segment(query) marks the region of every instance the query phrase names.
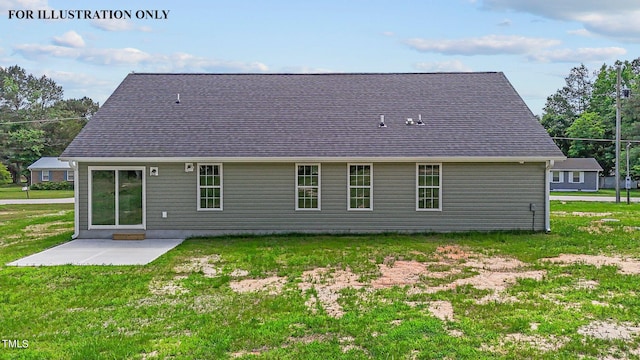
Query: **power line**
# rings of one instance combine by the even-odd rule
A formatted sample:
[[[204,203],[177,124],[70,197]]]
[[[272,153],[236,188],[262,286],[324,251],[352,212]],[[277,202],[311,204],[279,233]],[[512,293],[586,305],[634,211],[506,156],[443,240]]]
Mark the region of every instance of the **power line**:
[[[557,140],[577,140],[584,141],[605,142],[615,142],[615,140],[613,139],[602,139],[582,138],[562,137],[552,137],[552,139]],[[621,142],[634,143],[640,143],[640,140],[620,140]]]
[[[73,117],[71,118],[66,118],[48,119],[34,120],[22,121],[4,122],[0,123],[0,125],[4,125],[5,124],[9,125],[18,124],[32,123],[47,122],[54,122],[70,120],[74,120],[87,119],[86,117]]]

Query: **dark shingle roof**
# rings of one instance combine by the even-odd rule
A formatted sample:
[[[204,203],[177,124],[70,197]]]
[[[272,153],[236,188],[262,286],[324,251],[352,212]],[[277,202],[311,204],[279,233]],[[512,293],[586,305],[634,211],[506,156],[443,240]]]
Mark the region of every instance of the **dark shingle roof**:
[[[121,158],[258,157],[310,158],[315,157],[564,157],[503,74],[487,72],[481,73],[342,74],[129,74],[61,156],[67,158],[117,157]],[[406,118],[417,120],[419,113],[427,126],[405,126]],[[385,116],[386,128],[378,128],[381,113]],[[175,103],[179,92],[181,103]]]
[[[592,158],[568,158],[563,161],[555,161],[553,167],[552,165],[552,170],[564,170],[587,171],[603,171],[603,168],[599,164],[596,159]]]

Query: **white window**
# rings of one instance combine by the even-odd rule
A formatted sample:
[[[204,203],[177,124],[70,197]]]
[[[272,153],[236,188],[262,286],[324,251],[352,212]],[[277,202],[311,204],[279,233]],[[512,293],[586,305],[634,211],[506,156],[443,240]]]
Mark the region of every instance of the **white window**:
[[[74,172],[73,170],[70,170],[66,171],[66,180],[70,182],[73,182],[74,180]]]
[[[41,173],[41,181],[45,182],[50,181],[50,171],[48,170],[42,170]]]
[[[571,171],[570,173],[569,171],[569,182],[572,183],[584,183],[584,172],[575,171]]]
[[[416,211],[436,211],[441,210],[442,201],[441,192],[441,164],[417,164],[416,171],[416,198],[417,202],[416,207]]]
[[[222,164],[198,164],[198,201],[197,210],[222,210]]]
[[[348,206],[348,210],[373,210],[373,206],[372,189],[373,185],[372,176],[372,164],[348,164],[348,191],[349,197]]]
[[[320,210],[320,164],[296,164],[296,210]]]
[[[564,173],[561,171],[552,171],[552,183],[562,183],[564,180]]]

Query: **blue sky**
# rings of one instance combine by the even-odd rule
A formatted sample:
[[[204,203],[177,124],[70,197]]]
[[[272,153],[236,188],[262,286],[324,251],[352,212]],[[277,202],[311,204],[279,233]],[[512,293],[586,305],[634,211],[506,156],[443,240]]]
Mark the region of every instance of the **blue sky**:
[[[65,99],[86,96],[103,103],[126,75],[132,72],[367,72],[503,71],[535,114],[541,114],[546,98],[564,85],[564,78],[572,67],[583,63],[594,71],[604,63],[613,64],[616,59],[631,60],[640,56],[640,0],[324,0],[320,1],[278,0],[142,1],[0,0],[0,66],[20,65],[30,73],[49,76],[65,89]],[[132,19],[98,21],[89,19],[55,20],[38,19],[37,10],[132,10]],[[165,19],[136,19],[136,10],[170,11]],[[34,19],[9,18],[10,10],[34,10]]]

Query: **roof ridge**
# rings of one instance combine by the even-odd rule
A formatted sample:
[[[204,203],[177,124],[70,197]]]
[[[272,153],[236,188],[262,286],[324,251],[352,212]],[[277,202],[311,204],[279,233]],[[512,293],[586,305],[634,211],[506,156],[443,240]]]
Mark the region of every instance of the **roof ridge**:
[[[280,76],[284,75],[291,76],[327,75],[433,75],[440,74],[444,75],[457,74],[501,74],[504,72],[498,71],[488,71],[466,72],[461,71],[457,72],[452,72],[329,72],[307,73],[285,73],[287,72],[279,73],[210,73],[200,72],[188,73],[190,72],[179,73],[167,72],[169,73],[153,72],[132,72],[128,75],[209,75],[214,75],[219,76],[223,75],[236,76],[241,75],[254,76],[258,75],[271,76]]]

